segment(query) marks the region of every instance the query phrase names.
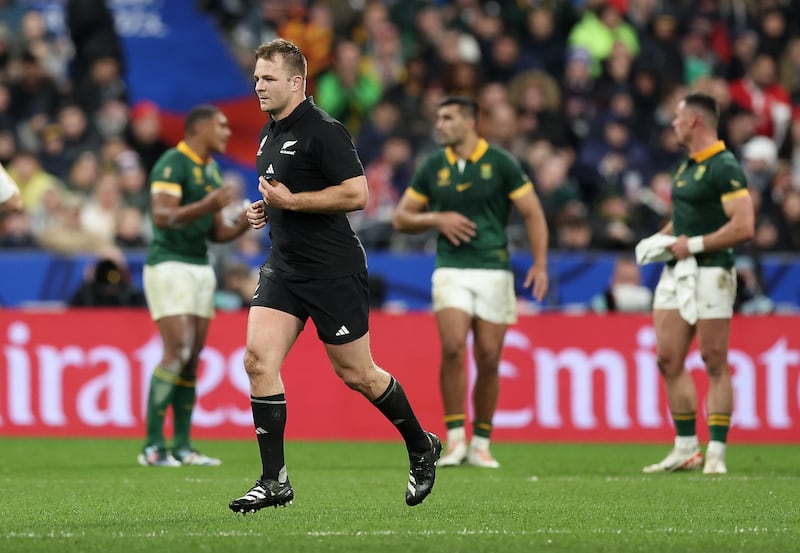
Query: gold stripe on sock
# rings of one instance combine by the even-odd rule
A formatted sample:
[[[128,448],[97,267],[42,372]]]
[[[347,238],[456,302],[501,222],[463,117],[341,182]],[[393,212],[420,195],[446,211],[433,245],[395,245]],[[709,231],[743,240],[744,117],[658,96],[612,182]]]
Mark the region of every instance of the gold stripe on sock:
[[[479,422],[475,421],[475,427],[479,429],[486,430],[490,430],[492,429],[492,425],[491,423],[483,422]]]
[[[196,379],[186,379],[182,377],[178,376],[175,381],[175,384],[182,387],[190,388],[194,388],[196,385]]]
[[[691,420],[696,418],[696,414],[694,413],[671,413],[673,420],[680,421],[686,421]]]
[[[444,422],[446,423],[462,421],[462,423],[465,419],[465,414],[453,414],[451,415],[445,415],[444,418]]]
[[[709,414],[708,423],[711,425],[725,426],[729,426],[730,424],[731,415],[719,413]]]
[[[154,368],[153,374],[155,377],[161,380],[172,384],[176,384],[180,378],[179,376],[164,369],[160,367]]]

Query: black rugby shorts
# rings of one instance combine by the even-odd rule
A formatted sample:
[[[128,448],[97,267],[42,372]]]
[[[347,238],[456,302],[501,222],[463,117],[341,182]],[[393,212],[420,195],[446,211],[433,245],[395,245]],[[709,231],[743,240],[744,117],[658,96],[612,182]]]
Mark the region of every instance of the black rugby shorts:
[[[261,266],[258,287],[250,306],[261,306],[276,309],[293,315],[305,323],[309,317],[316,326],[318,336],[323,343],[338,345],[354,341],[367,333],[369,316],[369,292],[367,271],[341,277],[328,279],[316,279],[287,275],[268,267]]]

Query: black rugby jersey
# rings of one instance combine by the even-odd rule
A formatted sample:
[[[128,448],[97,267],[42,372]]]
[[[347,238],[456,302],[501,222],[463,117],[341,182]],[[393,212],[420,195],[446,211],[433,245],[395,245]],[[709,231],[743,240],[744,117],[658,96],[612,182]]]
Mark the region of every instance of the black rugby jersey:
[[[313,99],[309,97],[287,117],[279,121],[270,119],[260,133],[256,164],[259,175],[275,179],[285,184],[293,193],[315,191],[338,185],[345,180],[365,174],[350,134],[343,125],[313,103]],[[366,256],[360,241],[352,229],[345,213],[320,213],[298,212],[267,206],[269,233],[273,245],[265,265],[291,275],[315,278],[336,278],[356,273],[366,268]]]

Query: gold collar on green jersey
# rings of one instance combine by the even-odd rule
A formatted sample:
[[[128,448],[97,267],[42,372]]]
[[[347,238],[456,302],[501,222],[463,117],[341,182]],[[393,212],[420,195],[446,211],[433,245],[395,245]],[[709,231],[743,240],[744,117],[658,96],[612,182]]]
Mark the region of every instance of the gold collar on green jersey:
[[[719,140],[706,148],[695,154],[691,155],[691,157],[696,163],[700,163],[721,152],[727,148],[723,140]]]
[[[484,138],[480,138],[468,159],[474,163],[476,162],[485,154],[489,147],[488,143]],[[448,146],[445,149],[445,154],[449,164],[453,165],[457,163],[458,158],[452,148]]]
[[[211,157],[205,160],[204,160],[184,141],[180,141],[176,148],[179,151],[191,159],[195,164],[200,165],[207,165],[211,161]]]

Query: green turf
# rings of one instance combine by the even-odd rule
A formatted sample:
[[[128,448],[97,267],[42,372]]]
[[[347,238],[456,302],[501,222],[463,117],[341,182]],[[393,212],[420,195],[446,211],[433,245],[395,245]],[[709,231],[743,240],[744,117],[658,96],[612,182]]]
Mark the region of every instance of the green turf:
[[[729,476],[711,477],[690,473],[644,476],[639,468],[664,456],[667,446],[494,444],[493,451],[504,466],[498,470],[463,467],[439,470],[434,492],[422,505],[409,509],[403,499],[408,468],[400,443],[289,442],[286,459],[296,495],[294,505],[243,516],[230,513],[226,503],[249,488],[260,471],[255,441],[200,442],[204,452],[224,458],[222,467],[143,468],[134,464],[139,442],[124,440],[58,440],[1,438],[0,447],[0,552],[53,551],[63,552],[138,551],[173,553],[205,551],[280,552],[352,551],[387,553],[437,552],[494,553],[529,552],[783,552],[800,550],[800,446],[732,446],[728,453]]]

